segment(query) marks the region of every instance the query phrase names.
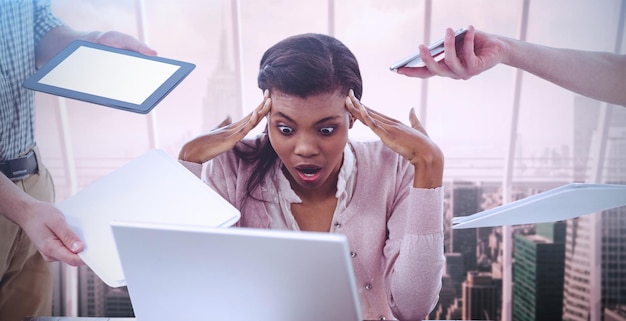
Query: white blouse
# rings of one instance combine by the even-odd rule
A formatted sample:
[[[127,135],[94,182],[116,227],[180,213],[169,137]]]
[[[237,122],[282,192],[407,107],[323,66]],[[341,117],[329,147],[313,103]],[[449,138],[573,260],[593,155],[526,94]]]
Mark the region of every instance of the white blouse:
[[[300,230],[291,210],[291,204],[296,203],[301,203],[302,201],[291,187],[290,183],[281,169],[283,165],[279,160],[274,171],[281,174],[273,176],[266,188],[272,188],[277,190],[277,202],[266,202],[265,207],[270,217],[272,229],[295,230]],[[343,212],[346,208],[352,197],[355,185],[356,172],[357,170],[355,156],[349,144],[345,145],[343,162],[338,177],[336,197],[337,197],[337,205],[333,217],[333,221],[335,221],[336,216]],[[334,232],[334,225],[330,227],[330,232]]]

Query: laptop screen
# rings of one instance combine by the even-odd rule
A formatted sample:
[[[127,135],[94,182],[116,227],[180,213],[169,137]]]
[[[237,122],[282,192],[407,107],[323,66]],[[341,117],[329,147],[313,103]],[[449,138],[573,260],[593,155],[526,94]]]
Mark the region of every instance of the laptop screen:
[[[308,321],[335,320],[358,321],[362,319],[346,237],[338,234],[235,228],[197,228],[116,222],[112,226],[134,311],[138,321],[190,320],[209,317],[214,320],[245,321],[256,320],[291,320]]]

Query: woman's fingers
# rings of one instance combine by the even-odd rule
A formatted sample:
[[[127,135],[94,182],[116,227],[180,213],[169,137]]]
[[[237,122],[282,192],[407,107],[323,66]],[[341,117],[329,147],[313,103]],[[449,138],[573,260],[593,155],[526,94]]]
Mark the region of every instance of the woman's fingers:
[[[411,108],[409,114],[409,120],[412,128],[418,129],[419,126],[421,126],[415,112],[414,108]]]
[[[179,159],[199,163],[203,163],[217,156],[218,155],[231,149],[249,133],[253,128],[257,126],[263,117],[268,113],[271,108],[271,99],[266,91],[263,102],[242,119],[235,123],[230,122],[229,117],[220,124],[225,126],[219,127],[204,135],[196,138],[186,143],[181,150],[179,154]]]
[[[443,155],[440,149],[429,138],[423,126],[420,122],[413,107],[409,113],[409,118],[410,126],[407,125],[372,109],[367,108],[356,99],[351,90],[346,100],[346,107],[352,115],[372,130],[381,140],[385,145],[409,161],[416,169],[414,179],[413,186],[419,188],[432,188],[441,186],[443,174]]]
[[[238,139],[235,143],[244,138],[251,130],[257,126],[260,122],[267,114],[271,108],[271,100],[266,90],[266,94],[264,96],[264,101],[258,106],[248,115],[238,122],[227,127],[226,130],[228,133],[228,137],[234,136]]]
[[[380,125],[384,124],[385,120],[372,113],[373,111],[367,108],[362,104],[358,100],[354,95],[353,91],[351,89],[347,98],[346,103],[351,114],[365,125],[371,129],[376,134],[380,136],[386,133],[386,129]],[[379,122],[383,122],[383,124],[379,124]]]
[[[409,120],[412,128],[416,129],[417,130],[424,135],[428,137],[428,135],[425,129],[419,120],[419,119],[416,114],[414,108],[411,108],[410,112],[409,113]]]
[[[263,103],[258,106],[251,114],[249,119],[245,127],[245,132],[244,136],[259,124],[264,117],[268,114],[271,108],[271,98],[266,96]]]
[[[232,123],[232,119],[230,115],[229,115],[221,122],[220,123],[215,129],[218,129],[226,126],[231,124]]]

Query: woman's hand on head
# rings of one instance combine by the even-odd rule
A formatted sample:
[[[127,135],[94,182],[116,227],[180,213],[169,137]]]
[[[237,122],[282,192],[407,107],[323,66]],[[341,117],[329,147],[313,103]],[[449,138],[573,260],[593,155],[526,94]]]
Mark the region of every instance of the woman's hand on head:
[[[264,96],[264,100],[249,114],[237,122],[233,124],[229,116],[215,129],[186,143],[182,148],[179,154],[179,159],[185,161],[197,163],[204,163],[225,152],[231,149],[248,134],[251,130],[257,126],[260,122],[268,113],[271,107],[271,99],[266,89]]]
[[[382,141],[387,146],[405,158],[415,166],[415,172],[414,187],[421,188],[434,188],[442,186],[444,158],[443,154],[439,148],[430,138],[416,116],[414,109],[411,109],[409,117],[411,127],[405,124],[365,106],[355,97],[351,89],[349,95],[346,99],[346,107],[351,114],[374,132]]]

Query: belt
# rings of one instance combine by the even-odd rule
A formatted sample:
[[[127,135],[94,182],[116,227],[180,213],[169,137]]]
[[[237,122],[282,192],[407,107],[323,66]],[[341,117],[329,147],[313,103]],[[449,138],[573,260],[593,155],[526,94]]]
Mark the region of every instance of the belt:
[[[24,179],[33,174],[38,173],[38,168],[37,161],[34,150],[30,150],[26,155],[10,160],[0,161],[0,170],[5,176],[11,180],[19,180]]]

